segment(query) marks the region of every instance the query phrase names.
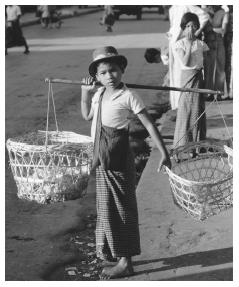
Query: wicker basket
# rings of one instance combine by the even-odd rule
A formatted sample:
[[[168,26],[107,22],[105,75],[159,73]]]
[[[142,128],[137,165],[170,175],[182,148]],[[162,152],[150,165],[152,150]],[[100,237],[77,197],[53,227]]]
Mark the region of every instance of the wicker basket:
[[[176,154],[178,158],[178,163],[173,164],[172,169],[165,168],[169,178],[171,189],[175,202],[185,211],[194,218],[199,220],[203,220],[232,206],[233,196],[233,182],[232,159],[232,149],[214,142],[203,141],[196,143],[191,143],[175,149],[172,154],[174,158]],[[197,156],[193,159],[191,155],[197,150]]]
[[[86,136],[64,131],[60,132],[52,131],[47,133],[49,143],[45,146],[46,134],[45,130],[28,134],[18,138],[8,139],[6,143],[9,155],[11,169],[18,188],[18,198],[25,199],[42,203],[49,203],[78,198],[84,195],[88,183],[92,160],[93,143],[91,138]]]

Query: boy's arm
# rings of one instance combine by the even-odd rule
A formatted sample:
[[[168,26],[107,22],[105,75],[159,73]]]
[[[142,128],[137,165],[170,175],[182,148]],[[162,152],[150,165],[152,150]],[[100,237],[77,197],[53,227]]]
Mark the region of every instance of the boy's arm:
[[[89,94],[82,91],[81,102],[81,110],[82,116],[84,119],[89,121],[92,120],[93,116],[94,113],[92,108],[91,105],[91,98],[92,98]]]
[[[155,143],[157,147],[161,153],[162,157],[160,158],[159,167],[159,171],[163,165],[168,166],[166,167],[171,168],[171,163],[168,152],[166,148],[161,135],[156,127],[153,122],[153,121],[150,116],[147,112],[146,109],[143,109],[142,111],[137,114],[137,115],[139,119],[142,123],[149,133],[151,137]]]

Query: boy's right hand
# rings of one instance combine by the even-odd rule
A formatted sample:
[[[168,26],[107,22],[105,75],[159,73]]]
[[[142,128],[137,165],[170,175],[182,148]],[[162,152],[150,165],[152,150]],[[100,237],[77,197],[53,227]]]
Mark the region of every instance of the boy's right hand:
[[[159,162],[158,168],[158,172],[163,170],[163,166],[165,166],[169,168],[170,170],[171,168],[171,161],[169,156],[167,155],[163,156],[162,156]]]
[[[93,77],[89,76],[84,78],[80,81],[82,82],[81,89],[88,92],[92,92],[92,93],[96,91],[97,90],[96,83],[95,79]]]

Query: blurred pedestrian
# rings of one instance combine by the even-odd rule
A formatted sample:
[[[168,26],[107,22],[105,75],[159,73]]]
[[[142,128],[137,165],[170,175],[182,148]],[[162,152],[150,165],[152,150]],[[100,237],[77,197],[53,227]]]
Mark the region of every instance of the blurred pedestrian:
[[[199,18],[196,14],[188,12],[183,15],[180,26],[183,32],[184,37],[176,42],[175,49],[179,59],[181,67],[180,80],[180,87],[189,88],[203,88],[203,66],[205,54],[209,49],[205,42],[197,39],[196,34],[200,26]],[[181,92],[179,100],[174,138],[174,148],[184,145],[189,142],[203,140],[206,138],[206,125],[205,104],[204,95],[196,92]],[[195,153],[190,156],[194,157]]]
[[[169,10],[170,29],[167,34],[169,41],[169,70],[170,86],[175,87],[179,87],[180,83],[180,76],[181,70],[179,61],[177,55],[175,56],[174,46],[175,42],[183,37],[183,32],[180,26],[180,24],[182,17],[185,13],[190,12],[196,14],[199,18],[200,25],[199,30],[195,32],[196,37],[200,37],[203,29],[209,19],[209,15],[202,9],[196,5],[173,5]],[[170,91],[170,101],[172,110],[178,108],[178,101],[180,96],[180,92],[174,91]]]
[[[49,11],[50,22],[49,20],[50,28],[56,27],[54,28],[60,28],[63,22],[62,21],[60,17],[61,14],[57,9],[56,5],[50,5],[48,6],[49,8],[48,7]]]
[[[214,90],[224,92],[226,86],[225,65],[225,49],[223,37],[226,32],[228,21],[228,15],[223,8],[219,5],[209,5],[203,9],[207,9],[207,10],[210,15],[210,20],[206,28],[204,40],[207,44],[210,49],[205,60],[205,88]]]
[[[105,26],[106,27],[106,31],[108,32],[112,32],[113,31],[112,28],[113,24],[114,26],[115,18],[114,13],[112,5],[104,5],[104,11],[101,19],[100,24]]]
[[[28,45],[25,38],[24,38],[20,24],[20,18],[22,14],[21,11],[20,7],[16,5],[8,5],[6,9],[6,20],[5,49],[5,55],[9,54],[8,53],[7,49],[12,47],[19,46],[23,46],[25,47],[24,54],[28,54],[30,53]]]
[[[50,28],[50,29],[54,27],[56,28],[60,28],[63,22],[62,21],[60,17],[60,12],[56,10],[56,5],[41,5],[40,4],[39,9],[41,12],[41,24],[43,28]]]
[[[111,46],[96,49],[93,53],[93,61],[89,67],[90,77],[83,79],[82,91],[81,100],[81,111],[84,119],[88,120],[92,120],[92,126],[91,133],[94,140],[94,150],[93,165],[96,169],[97,224],[96,227],[96,248],[97,256],[103,260],[114,261],[118,262],[115,266],[106,267],[102,270],[101,279],[109,279],[133,275],[133,269],[131,257],[140,254],[140,240],[139,233],[137,204],[135,190],[136,185],[135,178],[135,165],[134,158],[129,143],[129,128],[130,114],[136,114],[151,136],[159,150],[161,155],[159,166],[165,165],[170,168],[171,164],[168,153],[161,136],[158,130],[149,116],[142,100],[136,92],[127,88],[121,79],[127,65],[127,59],[124,55],[119,55],[116,49]],[[97,89],[95,80],[103,85]]]
[[[39,9],[41,12],[41,24],[42,28],[47,28],[49,26],[50,20],[50,16],[49,5],[39,5]]]

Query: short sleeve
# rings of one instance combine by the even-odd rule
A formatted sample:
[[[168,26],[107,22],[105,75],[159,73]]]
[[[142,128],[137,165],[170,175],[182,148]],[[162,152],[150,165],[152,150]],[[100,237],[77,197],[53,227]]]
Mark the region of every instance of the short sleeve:
[[[139,95],[134,91],[130,91],[128,99],[128,104],[130,109],[134,114],[138,114],[140,112],[144,109],[145,109],[145,105],[143,101]]]
[[[176,42],[175,43],[173,48],[176,50],[181,49],[185,50],[185,47],[182,41],[180,40]]]

